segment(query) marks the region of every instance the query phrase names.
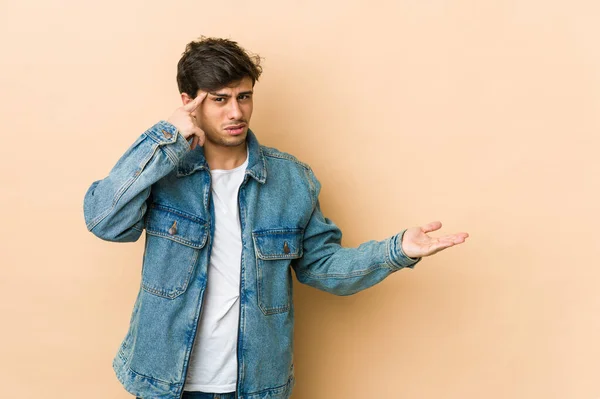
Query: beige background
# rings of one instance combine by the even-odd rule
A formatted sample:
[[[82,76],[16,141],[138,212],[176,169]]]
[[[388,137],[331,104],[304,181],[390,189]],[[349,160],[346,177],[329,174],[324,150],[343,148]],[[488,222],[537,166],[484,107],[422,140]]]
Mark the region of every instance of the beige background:
[[[296,283],[296,399],[345,398],[600,398],[600,296],[598,292],[600,247],[598,238],[600,90],[600,4],[596,1],[501,0],[297,1],[162,2],[158,1],[0,1],[0,103],[2,119],[1,178],[0,378],[2,398],[130,398],[113,375],[111,361],[125,332],[140,278],[143,239],[133,244],[105,243],[86,231],[82,210],[83,197],[92,180],[103,179],[126,148],[147,128],[180,105],[175,81],[176,63],[186,43],[202,34],[229,37],[264,57],[264,74],[257,86],[252,126],[262,143],[288,151],[312,165],[323,185],[323,211],[344,230],[344,244],[353,246],[370,239],[382,239],[403,229],[435,220],[444,222],[443,232],[469,231],[469,242],[424,260],[413,270],[400,271],[373,288],[351,297],[336,297]]]

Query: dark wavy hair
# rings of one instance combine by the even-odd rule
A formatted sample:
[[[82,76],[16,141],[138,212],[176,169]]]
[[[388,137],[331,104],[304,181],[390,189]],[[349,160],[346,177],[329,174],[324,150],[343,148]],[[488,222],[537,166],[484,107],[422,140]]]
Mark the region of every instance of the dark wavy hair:
[[[195,98],[199,89],[206,91],[213,91],[230,85],[246,77],[251,77],[253,86],[263,71],[260,65],[260,59],[258,55],[248,53],[235,42],[227,39],[202,37],[187,44],[177,67],[177,82],[180,93],[187,93],[191,98]]]

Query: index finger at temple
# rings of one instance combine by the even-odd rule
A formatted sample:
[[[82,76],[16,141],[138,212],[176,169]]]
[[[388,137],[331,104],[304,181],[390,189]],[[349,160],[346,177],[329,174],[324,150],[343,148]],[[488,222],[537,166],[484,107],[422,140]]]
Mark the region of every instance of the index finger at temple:
[[[194,100],[188,103],[184,106],[184,109],[189,112],[193,112],[202,102],[206,96],[208,94],[205,92],[201,92]]]

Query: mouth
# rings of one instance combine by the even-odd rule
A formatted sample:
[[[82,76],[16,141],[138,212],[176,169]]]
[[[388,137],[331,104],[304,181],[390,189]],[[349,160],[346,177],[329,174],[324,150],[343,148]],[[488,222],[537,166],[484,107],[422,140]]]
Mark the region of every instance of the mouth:
[[[237,135],[242,134],[246,126],[246,124],[237,124],[239,125],[234,125],[226,127],[225,130],[231,135]]]

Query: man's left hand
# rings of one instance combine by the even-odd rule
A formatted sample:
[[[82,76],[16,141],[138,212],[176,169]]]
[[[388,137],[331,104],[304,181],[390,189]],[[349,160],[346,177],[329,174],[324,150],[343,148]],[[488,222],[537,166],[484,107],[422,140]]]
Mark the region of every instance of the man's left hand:
[[[437,238],[428,236],[427,233],[438,230],[442,227],[442,223],[438,221],[434,221],[423,226],[410,228],[405,231],[402,241],[402,249],[406,255],[412,258],[418,258],[432,255],[444,249],[464,242],[469,235],[465,232],[447,235]]]

